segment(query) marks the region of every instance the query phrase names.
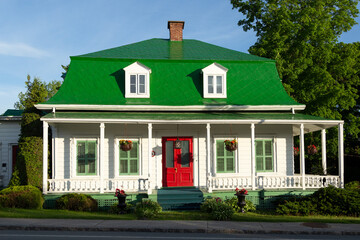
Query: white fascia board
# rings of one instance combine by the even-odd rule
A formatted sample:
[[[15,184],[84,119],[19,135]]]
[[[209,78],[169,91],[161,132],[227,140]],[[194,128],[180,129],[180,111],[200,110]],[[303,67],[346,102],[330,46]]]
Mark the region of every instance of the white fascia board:
[[[216,105],[218,106],[210,105],[202,105],[180,106],[172,106],[150,105],[96,105],[74,104],[38,104],[34,106],[40,110],[50,110],[54,109],[59,110],[71,110],[76,111],[80,110],[95,111],[290,111],[293,109],[296,111],[300,111],[305,109],[306,105]]]
[[[320,124],[325,124],[329,126],[329,127],[336,126],[340,123],[344,123],[344,120],[260,120],[262,119],[256,120],[250,120],[245,119],[241,120],[205,120],[207,119],[201,120],[162,120],[140,119],[85,119],[81,119],[73,118],[75,119],[67,118],[41,118],[41,121],[45,121],[49,123],[120,123],[145,124],[149,123],[156,124],[208,124],[206,123],[213,124],[259,124],[263,125],[266,124],[270,125],[279,124],[283,125],[287,124],[288,125],[311,124],[317,125]]]

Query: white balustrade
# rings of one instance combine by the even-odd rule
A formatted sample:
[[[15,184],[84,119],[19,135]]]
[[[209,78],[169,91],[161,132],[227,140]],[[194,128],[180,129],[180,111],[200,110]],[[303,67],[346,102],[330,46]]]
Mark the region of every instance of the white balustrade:
[[[98,179],[48,179],[49,187],[48,193],[63,193],[70,192],[85,193],[100,192],[100,180]],[[104,179],[104,192],[115,192],[116,188],[122,189],[128,192],[137,192],[146,191],[148,187],[148,180],[141,178],[128,178],[124,179]]]

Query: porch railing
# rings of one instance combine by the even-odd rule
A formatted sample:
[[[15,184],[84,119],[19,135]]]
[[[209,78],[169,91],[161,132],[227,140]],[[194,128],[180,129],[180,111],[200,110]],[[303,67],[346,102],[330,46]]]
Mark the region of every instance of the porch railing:
[[[99,179],[48,179],[48,192],[51,193],[80,192],[87,193],[96,192],[96,193],[100,192],[100,188],[101,184]],[[116,188],[124,189],[125,191],[134,192],[139,192],[148,190],[149,186],[149,182],[148,179],[143,179],[135,178],[133,179],[104,179],[103,184],[103,190],[105,193],[110,192],[115,192]]]
[[[293,175],[295,176],[257,176],[255,180],[255,189],[292,189],[303,188],[302,183],[302,176]],[[233,189],[237,187],[252,188],[251,181],[251,176],[247,177],[212,177],[211,182],[211,186],[213,190],[224,190]],[[339,176],[325,176],[309,175],[305,175],[305,189],[311,189],[325,187],[332,185],[336,187],[340,187],[340,180]]]

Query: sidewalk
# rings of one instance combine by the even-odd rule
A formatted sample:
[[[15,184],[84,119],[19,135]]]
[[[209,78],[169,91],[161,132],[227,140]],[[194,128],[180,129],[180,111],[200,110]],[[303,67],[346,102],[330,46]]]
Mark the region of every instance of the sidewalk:
[[[47,230],[70,231],[118,231],[122,232],[126,231],[137,232],[173,232],[210,233],[230,233],[261,234],[267,233],[276,234],[288,234],[341,235],[360,235],[360,224],[349,224],[301,223],[297,222],[293,223],[287,223],[249,222],[232,222],[210,221],[163,221],[141,220],[93,220],[71,219],[30,219],[8,218],[0,218],[0,230]]]

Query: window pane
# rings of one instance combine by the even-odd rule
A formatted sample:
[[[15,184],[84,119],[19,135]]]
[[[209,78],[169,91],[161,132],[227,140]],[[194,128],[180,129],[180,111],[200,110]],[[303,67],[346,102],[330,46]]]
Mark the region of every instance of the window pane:
[[[120,158],[123,159],[125,158],[126,160],[128,156],[128,152],[126,151],[121,150],[120,146],[119,148],[120,154]]]
[[[256,157],[256,170],[258,171],[262,171],[264,170],[263,163],[263,158],[261,157]]]
[[[233,170],[234,172],[234,158],[227,158],[226,161],[227,159],[226,164],[226,171],[232,172]]]
[[[224,162],[224,158],[218,157],[217,158],[217,172],[224,172],[225,170]]]
[[[88,160],[88,173],[95,173],[96,167],[95,163],[96,163],[95,159],[90,159],[92,160]]]
[[[136,93],[136,75],[130,75],[130,93]]]
[[[273,158],[271,157],[266,157],[265,160],[265,170],[273,170],[273,166],[272,168],[273,164]]]
[[[263,142],[265,143],[265,155],[267,156],[272,155],[272,141],[267,141]]]
[[[218,95],[220,93],[222,93],[222,76],[216,76],[216,85]]]
[[[213,80],[213,76],[208,76],[208,93],[214,93],[214,87]]]
[[[261,141],[255,141],[256,156],[263,156],[263,142]]]
[[[78,163],[76,164],[78,164],[77,168],[77,172],[80,173],[85,173],[85,160],[79,160],[78,158]]]
[[[216,142],[216,153],[217,157],[224,157],[224,142],[223,140],[219,140],[217,141]]]
[[[138,171],[138,161],[136,160],[130,160],[130,173],[137,173]]]
[[[139,75],[139,93],[145,93],[145,75]]]
[[[87,142],[87,158],[90,159],[95,159],[96,155],[96,143],[94,142]]]
[[[120,160],[120,173],[128,173],[128,161],[126,160]]]
[[[189,145],[189,141],[181,141],[181,166],[184,167],[190,167],[190,160]]]
[[[129,152],[130,158],[138,158],[138,142],[133,142],[133,146],[131,150]]]
[[[80,158],[85,158],[85,142],[83,141],[80,142],[79,140],[77,143],[77,156],[78,160]]]
[[[166,141],[166,167],[169,168],[173,168],[174,166],[174,156],[173,141]]]

